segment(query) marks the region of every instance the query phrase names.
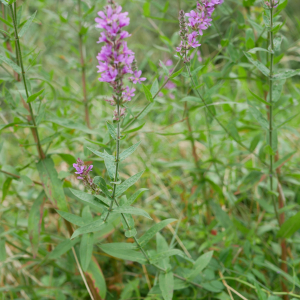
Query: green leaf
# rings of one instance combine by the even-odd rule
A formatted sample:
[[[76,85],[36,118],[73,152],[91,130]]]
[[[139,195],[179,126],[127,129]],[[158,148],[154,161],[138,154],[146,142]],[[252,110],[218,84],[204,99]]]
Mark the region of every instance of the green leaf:
[[[256,289],[257,296],[258,294],[258,299],[261,300],[267,300],[267,296],[266,295],[261,289],[257,282],[255,280],[254,284]]]
[[[90,204],[99,208],[102,210],[105,206],[109,206],[106,203],[100,200],[100,201],[93,195],[77,190],[72,189],[70,188],[71,193],[87,204]],[[110,200],[107,200],[108,204],[109,203],[108,201]]]
[[[6,259],[6,251],[5,244],[6,240],[4,238],[0,238],[0,262],[4,262]]]
[[[152,102],[154,101],[151,93],[147,86],[143,85],[144,93],[148,101]]]
[[[151,11],[150,10],[151,6],[149,5],[152,5],[148,2],[146,2],[145,4],[144,2],[143,10],[144,16],[148,17],[149,16],[151,15]]]
[[[140,189],[131,196],[130,197],[126,202],[127,205],[129,205],[133,204],[136,199],[142,194],[149,189],[143,188],[141,189]]]
[[[1,17],[0,16],[0,21],[7,25],[8,26],[12,28],[14,28],[13,24],[12,24],[6,20]]]
[[[94,285],[95,290],[97,290],[101,298],[104,299],[106,298],[107,289],[105,279],[101,269],[96,259],[93,257],[91,262],[90,263],[88,268],[87,273],[91,280],[90,282]]]
[[[115,196],[117,197],[121,195],[130,187],[138,181],[144,172],[145,171],[143,171],[134,175],[128,179],[123,182],[122,184],[118,185],[116,189],[116,193]]]
[[[144,109],[142,113],[139,115],[137,119],[140,120],[141,120],[151,111],[154,106],[154,103],[149,103]],[[145,124],[145,123],[141,125],[133,131],[136,131],[142,128]],[[131,131],[126,131],[126,133],[128,133]],[[131,132],[133,132],[132,130]]]
[[[59,180],[57,171],[55,169],[53,160],[49,157],[38,162],[36,166],[46,194],[51,203],[60,210],[64,211],[68,211],[67,203],[64,192],[63,187],[63,182]]]
[[[191,102],[195,102],[202,103],[202,102],[198,97],[192,96],[187,96],[180,100],[180,102],[188,101]]]
[[[162,260],[163,259],[171,257],[176,255],[181,257],[193,263],[195,262],[187,256],[184,252],[178,249],[167,249],[165,250],[160,252],[152,256],[151,257],[151,261],[154,263],[156,263]]]
[[[69,222],[76,225],[80,227],[85,225],[85,223],[82,217],[75,215],[74,215],[70,213],[58,210],[55,211],[63,218]]]
[[[170,79],[176,78],[178,76],[183,72],[184,68],[183,68],[178,71],[174,73],[170,76]]]
[[[150,240],[150,239],[156,235],[156,233],[163,229],[164,227],[173,222],[178,221],[175,219],[167,219],[165,220],[160,222],[154,225],[149,229],[146,232],[143,236],[139,238],[139,242],[142,247],[144,247]]]
[[[154,96],[158,93],[159,89],[159,84],[157,79],[155,79],[150,90],[152,96],[154,99]]]
[[[80,250],[80,259],[82,268],[84,272],[87,271],[88,268],[92,258],[93,245],[94,241],[94,237],[93,233],[88,233],[90,234],[84,234],[81,239]]]
[[[23,26],[20,32],[19,33],[19,38],[20,38],[26,33],[33,21],[36,15],[37,11],[26,21],[26,22]]]
[[[210,205],[211,206],[213,211],[216,218],[219,222],[224,228],[228,228],[232,226],[233,224],[228,215],[225,211],[223,211],[219,204],[215,203],[216,202],[211,202]]]
[[[122,242],[120,243],[109,243],[103,244],[101,245],[101,249],[105,249],[105,251],[110,252],[108,251],[124,250],[122,251],[133,250],[137,250],[138,248],[136,244],[134,243],[128,243]]]
[[[280,80],[285,79],[298,75],[300,75],[300,69],[296,70],[287,70],[273,75],[272,80]]]
[[[42,90],[28,97],[27,102],[27,103],[31,103],[32,102],[39,96],[43,93],[45,89],[42,89]]]
[[[114,126],[108,122],[107,123],[107,127],[110,134],[113,139],[116,140],[117,138],[116,130]]]
[[[147,261],[142,253],[132,250],[128,249],[116,248],[109,245],[111,244],[103,244],[99,246],[101,250],[110,255],[124,260],[134,261],[138,262],[142,264],[146,264],[148,262]]]
[[[239,141],[240,139],[239,133],[236,126],[235,121],[236,120],[233,120],[229,122],[227,126],[227,129],[232,137],[233,137],[234,140]]]
[[[39,245],[40,231],[43,218],[44,205],[46,198],[44,191],[43,192],[42,191],[34,202],[30,210],[28,218],[28,233],[30,242],[32,247],[32,251],[34,258],[36,257]]]
[[[120,206],[113,209],[113,212],[118,213],[130,214],[134,215],[138,215],[143,216],[152,220],[152,219],[149,214],[145,211],[139,208],[134,207],[124,205],[126,206]]]
[[[141,142],[139,142],[135,144],[121,153],[119,158],[120,160],[121,161],[127,158],[128,157],[137,149]]]
[[[52,260],[52,259],[54,260],[58,258],[62,255],[69,251],[72,247],[79,242],[79,238],[76,239],[72,240],[70,240],[68,239],[64,241],[57,245],[55,249],[48,255],[48,259]]]
[[[111,159],[109,159],[105,158],[104,160],[105,166],[108,172],[109,177],[113,180],[115,180],[116,169],[116,165],[114,161],[113,163]],[[105,154],[109,155],[105,150],[104,151]]]
[[[251,49],[246,52],[251,53],[253,54],[259,51],[271,53],[270,51],[264,48],[256,47],[252,49]]]
[[[297,214],[293,216],[283,223],[280,229],[277,234],[277,237],[282,238],[289,238],[300,229],[300,212],[297,213]]]
[[[296,153],[298,152],[296,151],[294,151],[286,155],[282,158],[276,162],[275,163],[273,167],[275,171],[275,169],[276,169],[282,164],[288,160]]]
[[[98,156],[104,159],[111,160],[111,161],[115,161],[115,157],[106,153],[106,152],[103,153],[89,147],[86,148],[88,149],[93,153]]]
[[[272,104],[266,101],[260,97],[256,95],[252,92],[251,92],[250,88],[249,91],[251,94],[253,96],[259,101],[262,103],[263,103],[269,106],[272,106]]]
[[[253,59],[251,55],[245,52],[244,53],[245,55],[250,62],[262,72],[265,76],[269,76],[270,74],[270,70],[264,65],[260,62]]]
[[[6,178],[6,179],[3,184],[2,193],[2,201],[4,201],[9,191],[10,186],[13,179],[11,178]]]
[[[20,67],[11,60],[2,54],[0,54],[0,60],[4,62],[8,65],[16,72],[19,74],[23,73],[22,72]]]
[[[122,133],[126,134],[138,131],[139,130],[144,127],[145,123],[143,123],[143,124],[135,128],[128,130],[127,130]],[[141,115],[140,115],[138,119],[140,119]],[[150,108],[149,111],[151,110]]]
[[[73,239],[78,236],[87,233],[96,232],[102,230],[103,230],[111,226],[111,224],[118,216],[115,214],[110,214],[109,222],[105,222],[101,219],[99,219],[90,223],[75,230],[71,238],[72,239]]]
[[[173,299],[174,283],[174,279],[172,271],[167,273],[160,273],[159,278],[159,287],[162,293],[164,300],[171,300]]]
[[[111,197],[111,193],[108,189],[105,181],[102,177],[98,176],[96,176],[95,178],[94,176],[93,183],[94,183],[98,186],[99,186],[103,193],[110,199]]]
[[[200,256],[196,261],[194,265],[193,269],[189,274],[187,278],[191,280],[198,276],[202,271],[203,270],[207,267],[211,260],[213,256],[214,251],[210,251]]]
[[[269,128],[269,123],[265,118],[261,112],[254,106],[249,103],[249,101],[248,102],[249,107],[250,111],[250,112],[253,116],[259,123],[263,128],[268,130]]]

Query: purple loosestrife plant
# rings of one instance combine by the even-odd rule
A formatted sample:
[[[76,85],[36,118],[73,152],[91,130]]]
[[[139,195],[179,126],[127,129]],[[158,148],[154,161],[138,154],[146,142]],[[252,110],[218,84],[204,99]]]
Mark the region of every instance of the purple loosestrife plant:
[[[185,62],[187,62],[191,59],[188,55],[189,50],[202,46],[198,41],[198,37],[203,35],[203,31],[207,29],[211,26],[211,17],[217,5],[223,4],[224,0],[205,0],[203,1],[197,2],[196,10],[193,10],[186,14],[182,9],[179,13],[180,33],[181,41],[180,45],[176,49],[177,53],[178,51],[184,59]],[[199,61],[201,61],[201,57],[197,51]],[[188,17],[188,21],[187,23],[186,17]]]

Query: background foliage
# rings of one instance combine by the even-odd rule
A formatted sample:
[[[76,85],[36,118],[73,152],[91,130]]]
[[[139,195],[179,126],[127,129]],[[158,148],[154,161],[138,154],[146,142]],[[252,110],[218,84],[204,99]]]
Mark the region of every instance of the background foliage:
[[[203,61],[198,63],[196,55],[191,64],[194,77],[212,112],[208,112],[193,90],[191,81],[186,70],[172,80],[174,89],[164,89],[153,105],[151,111],[131,127],[141,129],[129,131],[126,140],[122,141],[124,149],[141,140],[141,144],[136,153],[124,162],[120,175],[124,180],[144,169],[144,174],[130,192],[143,187],[149,188],[135,204],[147,211],[156,222],[169,218],[175,218],[179,221],[168,226],[147,246],[148,250],[167,244],[168,249],[178,248],[195,260],[204,253],[214,249],[214,255],[208,267],[195,279],[203,288],[190,287],[175,291],[172,299],[242,299],[239,295],[229,291],[228,286],[240,293],[245,299],[278,300],[281,292],[285,292],[284,299],[299,298],[300,287],[299,230],[300,181],[299,158],[299,76],[287,79],[281,93],[275,95],[274,117],[278,130],[277,161],[279,181],[286,201],[279,211],[280,216],[290,221],[287,229],[279,230],[268,186],[268,172],[266,166],[269,153],[265,131],[261,128],[260,114],[267,119],[267,107],[261,100],[268,100],[268,79],[251,65],[243,53],[255,47],[267,48],[267,34],[264,29],[263,8],[260,1],[225,0],[215,13],[213,25],[203,36],[201,50]],[[0,71],[1,97],[0,184],[2,188],[2,202],[0,210],[0,299],[89,299],[71,249],[73,245],[79,256],[82,243],[78,237],[70,244],[68,230],[63,220],[55,211],[55,203],[63,200],[59,189],[63,188],[71,213],[84,218],[98,215],[96,211],[84,206],[69,190],[80,186],[71,168],[77,157],[94,164],[94,175],[107,176],[103,159],[93,157],[87,147],[98,148],[113,154],[114,143],[106,129],[106,122],[111,121],[112,109],[104,100],[111,92],[106,84],[100,83],[96,72],[96,55],[100,48],[96,42],[100,33],[95,28],[94,20],[97,11],[101,10],[106,1],[81,1],[81,17],[78,10],[78,1],[17,1],[17,15],[20,26],[37,11],[36,17],[28,30],[20,40],[31,94],[46,89],[32,105],[36,113],[42,147],[50,159],[45,162],[52,173],[48,174],[57,194],[46,193],[52,202],[46,200],[39,173],[39,158],[32,132],[27,123],[29,114],[21,100],[26,98],[23,83],[14,78],[13,69],[2,60]],[[120,1],[124,11],[128,11],[131,18],[129,42],[150,87],[156,78],[161,85],[167,75],[160,63],[171,59],[176,64],[174,48],[179,44],[177,16],[179,9],[189,10],[195,6],[195,1],[172,0],[142,1]],[[117,222],[102,232],[94,233],[93,259],[87,268],[90,280],[95,282],[101,299],[161,299],[160,291],[156,288],[159,275],[153,267],[113,258],[98,247],[105,242],[124,242],[123,228]],[[282,45],[276,49],[276,71],[287,69],[300,69],[299,18],[300,9],[297,1],[284,1],[281,14],[283,25],[277,35],[282,38]],[[15,42],[1,31],[1,55],[15,60]],[[135,116],[148,102],[141,88],[130,108]],[[1,29],[12,33],[11,20],[7,7],[2,5]],[[154,222],[137,216],[136,227],[141,236]],[[170,259],[178,272],[183,275],[188,263],[181,257],[175,256]],[[84,106],[83,65],[86,72],[86,83],[90,128],[87,123]],[[255,58],[268,65],[268,55],[264,52],[256,52]],[[212,116],[217,116],[226,129],[227,134]],[[252,151],[240,147],[241,142]],[[261,113],[257,113],[251,106],[255,106]],[[275,192],[276,200],[282,194]],[[81,257],[81,265],[87,264]]]

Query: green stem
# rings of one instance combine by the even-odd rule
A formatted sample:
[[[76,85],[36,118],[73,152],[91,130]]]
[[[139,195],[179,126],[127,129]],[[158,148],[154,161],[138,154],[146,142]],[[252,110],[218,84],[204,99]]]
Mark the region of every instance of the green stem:
[[[186,62],[186,68],[192,81],[194,91],[196,92],[198,96],[201,100],[205,106],[207,110],[210,114],[217,122],[229,136],[230,136],[241,146],[247,150],[251,153],[253,153],[264,165],[268,165],[266,163],[262,161],[260,157],[255,153],[250,150],[246,145],[239,141],[235,139],[232,135],[228,130],[213,113],[203,97],[200,93],[195,87],[196,87],[196,85],[193,78],[189,67]]]
[[[273,33],[272,28],[273,30],[273,12],[272,1],[270,1],[271,6],[270,13],[270,18],[271,26],[269,35],[270,39],[270,47],[271,51],[270,58],[270,65],[269,86],[269,104],[270,102],[269,111],[269,141],[270,149],[273,149],[273,105],[272,107],[273,101],[273,78],[274,56],[274,52]],[[273,170],[274,158],[274,154],[270,153],[269,175],[270,179],[270,188],[271,192],[273,192],[274,186],[274,174]],[[272,194],[271,196],[273,204],[277,220],[280,227],[280,221],[277,208],[275,195]]]
[[[118,102],[117,104],[118,120],[117,127],[116,146],[116,157],[115,162],[116,160],[116,166],[114,180],[112,196],[113,201],[111,201],[109,209],[107,214],[104,220],[104,222],[106,222],[113,208],[113,204],[115,201],[117,205],[117,201],[115,198],[116,189],[117,185],[116,183],[118,179],[119,160],[120,148],[120,106]]]
[[[18,33],[17,25],[17,21],[15,15],[12,5],[9,5],[11,12],[13,22],[15,38],[16,43],[16,47],[18,55],[18,61],[20,65],[22,72],[22,77],[25,90],[27,99],[29,98],[29,94],[26,79],[26,74],[23,63],[22,54]],[[28,103],[29,108],[32,122],[33,122],[35,134],[37,141],[37,145],[40,158],[40,159],[44,159],[45,155],[42,149],[41,145],[38,131],[37,126],[34,115],[31,103]],[[16,11],[16,3],[14,3],[15,9]]]
[[[153,97],[153,100],[155,100],[155,99],[168,82],[169,82],[170,78],[174,73],[179,65],[181,61],[181,58],[177,63],[172,72],[157,92]],[[151,104],[152,103],[148,103],[136,116],[134,116],[128,124],[124,126],[123,131],[130,127],[138,118]]]

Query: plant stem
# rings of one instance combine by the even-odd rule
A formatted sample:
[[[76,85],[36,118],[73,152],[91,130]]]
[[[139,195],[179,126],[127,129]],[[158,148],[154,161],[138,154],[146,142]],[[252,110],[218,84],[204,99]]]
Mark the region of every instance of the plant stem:
[[[17,50],[19,63],[22,71],[22,77],[25,90],[27,99],[29,98],[29,94],[26,79],[26,74],[23,63],[22,54],[19,39],[17,25],[17,20],[16,20],[14,11],[12,5],[9,5],[11,12],[12,19],[13,21],[15,38],[16,42],[16,48]],[[37,146],[40,158],[40,159],[44,159],[45,155],[41,146],[38,130],[33,111],[31,103],[28,103],[30,113],[32,122],[34,126],[33,130],[35,134],[37,141]],[[16,10],[16,5],[15,8]]]
[[[271,52],[270,57],[270,65],[269,86],[269,104],[270,102],[269,111],[269,143],[270,149],[272,152],[270,154],[269,173],[270,181],[270,191],[273,192],[274,184],[274,177],[273,166],[274,162],[273,145],[273,90],[273,79],[274,55],[274,54],[273,31],[272,33],[273,25],[273,13],[272,0],[270,0],[271,9],[270,10],[270,18],[271,26],[269,34],[270,39],[269,44],[270,42],[270,48]],[[271,196],[276,216],[279,225],[280,227],[280,221],[277,208],[276,202],[275,195],[272,194]]]
[[[239,141],[235,139],[232,135],[228,130],[213,113],[203,97],[200,93],[195,87],[196,87],[196,85],[192,76],[189,66],[185,62],[186,68],[192,81],[194,91],[196,92],[198,96],[201,100],[210,114],[217,122],[229,136],[230,136],[241,146],[247,150],[251,153],[253,153],[264,165],[268,165],[266,163],[262,161],[258,155],[250,150],[246,145]]]
[[[274,1],[270,0],[270,19],[271,25],[270,23],[269,41],[271,53],[270,56],[270,65],[269,88],[269,100],[270,104],[269,109],[269,143],[271,152],[270,155],[270,168],[269,172],[270,180],[270,189],[273,193],[274,185],[274,176],[275,176],[273,168],[274,161],[275,155],[273,148],[273,105],[272,107],[273,101],[273,79],[274,57],[274,44],[273,23],[273,2]],[[280,266],[283,272],[287,273],[287,266],[285,262],[287,258],[286,240],[284,238],[281,243],[282,255],[281,257],[283,261]],[[276,199],[272,192],[271,196],[279,227],[280,227],[284,221],[284,214],[279,217],[278,213]],[[281,186],[278,180],[279,202],[280,208],[283,208],[284,204],[282,189],[280,191]],[[287,287],[283,281],[281,281],[282,290],[287,293],[288,291]],[[289,299],[288,295],[283,295],[283,299],[285,300]],[[280,169],[277,169],[277,175],[280,175]]]
[[[81,0],[78,0],[78,11],[80,28],[79,33],[79,44],[80,56],[81,70],[82,84],[84,101],[85,111],[85,120],[88,127],[89,128],[91,128],[90,123],[89,111],[87,95],[86,73],[86,69],[84,57],[84,48],[82,36],[81,32],[82,24],[81,20],[82,16],[81,7]]]
[[[175,72],[181,61],[181,58],[177,63],[173,70],[169,76],[165,81],[161,87],[159,89],[155,95],[153,96],[153,100],[155,100],[155,99],[167,83],[169,82],[170,78]],[[152,103],[148,103],[136,116],[134,116],[128,124],[124,126],[123,131],[125,130],[133,124],[138,118],[151,104]]]

